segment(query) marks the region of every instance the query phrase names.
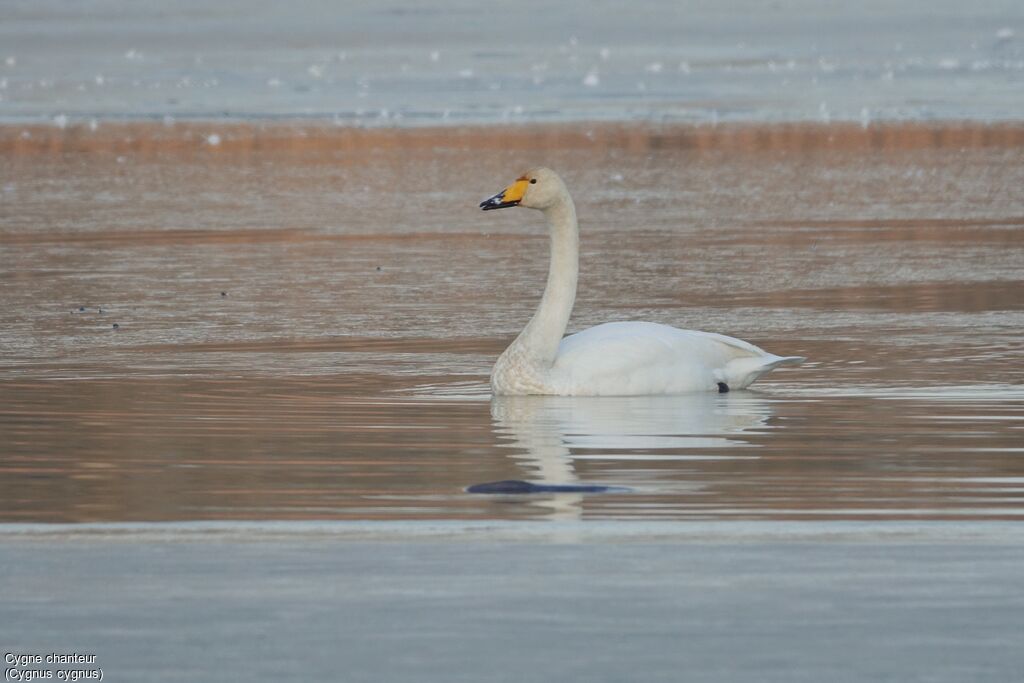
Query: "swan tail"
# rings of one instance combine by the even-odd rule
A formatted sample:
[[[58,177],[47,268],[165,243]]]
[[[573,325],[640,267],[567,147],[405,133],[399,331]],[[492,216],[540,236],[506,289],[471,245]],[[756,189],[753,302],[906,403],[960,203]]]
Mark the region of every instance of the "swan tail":
[[[732,389],[742,389],[748,386],[764,375],[779,367],[801,365],[807,358],[799,356],[782,357],[771,355],[739,358],[728,363],[721,374],[728,387]]]
[[[806,361],[806,357],[798,356],[778,357],[776,356],[764,366],[769,370],[784,366],[796,366],[800,365]]]

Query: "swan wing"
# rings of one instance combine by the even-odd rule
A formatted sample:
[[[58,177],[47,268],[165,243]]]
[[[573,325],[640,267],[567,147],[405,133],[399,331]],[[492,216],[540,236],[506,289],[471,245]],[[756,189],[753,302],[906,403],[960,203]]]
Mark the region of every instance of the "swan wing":
[[[600,325],[565,338],[561,342],[552,369],[559,393],[582,395],[664,394],[716,390],[720,382],[734,389],[744,388],[774,367],[802,362],[803,358],[774,356],[754,345],[725,335],[680,329],[655,323],[624,322]]]

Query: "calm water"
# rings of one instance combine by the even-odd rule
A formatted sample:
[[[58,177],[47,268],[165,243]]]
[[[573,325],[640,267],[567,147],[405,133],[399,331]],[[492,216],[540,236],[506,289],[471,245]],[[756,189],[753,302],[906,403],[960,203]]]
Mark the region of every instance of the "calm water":
[[[6,653],[91,652],[116,680],[263,680],[430,681],[579,680],[716,681],[1006,681],[1020,679],[1024,483],[1024,6],[1019,0],[865,2],[640,0],[629,5],[526,0],[489,9],[474,1],[182,0],[8,0],[0,5],[0,632]],[[539,215],[523,209],[481,214],[476,204],[537,163],[562,173],[576,198],[582,227],[581,281],[570,333],[609,320],[648,320],[733,335],[810,361],[731,394],[626,398],[491,398],[486,381],[492,362],[533,313],[547,270],[547,239]],[[466,487],[505,479],[627,488],[618,493],[477,495]]]
[[[0,349],[0,522],[70,521],[389,519],[755,519],[794,520],[1019,519],[1024,513],[1024,153],[1019,130],[889,128],[726,128],[691,130],[599,127],[338,132],[311,128],[262,131],[248,127],[121,129],[93,138],[86,129],[7,137],[0,173]],[[489,366],[533,312],[547,271],[547,240],[538,214],[521,209],[483,215],[475,205],[537,161],[562,172],[577,200],[582,226],[581,282],[570,332],[604,321],[642,319],[736,335],[778,353],[808,356],[805,367],[777,371],[748,391],[716,396],[490,399]],[[466,485],[502,479],[626,486],[631,493],[492,496],[466,494]]]
[[[696,0],[634,0],[626,13],[615,3],[520,1],[497,10],[473,0],[436,0],[430,3],[366,0],[296,0],[286,3],[263,0],[95,0],[86,6],[64,0],[6,0],[0,25],[0,120],[68,123],[133,119],[241,118],[246,120],[306,117],[367,125],[428,125],[442,122],[607,120],[712,122],[729,121],[1019,120],[1024,102],[1024,5],[1017,0],[916,0],[827,3],[810,0],[703,2]]]

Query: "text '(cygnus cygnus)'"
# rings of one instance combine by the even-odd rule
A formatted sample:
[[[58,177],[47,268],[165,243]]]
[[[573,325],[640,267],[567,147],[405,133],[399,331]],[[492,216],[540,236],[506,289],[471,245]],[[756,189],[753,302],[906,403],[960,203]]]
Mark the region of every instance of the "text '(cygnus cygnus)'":
[[[537,311],[523,330],[498,359],[491,373],[491,386],[496,395],[650,395],[743,389],[778,366],[800,364],[806,359],[796,356],[778,357],[744,341],[719,334],[686,330],[649,322],[621,322],[602,324],[563,338],[574,303],[578,274],[578,228],[575,206],[561,178],[548,168],[538,168],[519,177],[512,185],[480,204],[483,210],[520,206],[541,210],[547,219],[551,240],[551,257],[547,284]]]

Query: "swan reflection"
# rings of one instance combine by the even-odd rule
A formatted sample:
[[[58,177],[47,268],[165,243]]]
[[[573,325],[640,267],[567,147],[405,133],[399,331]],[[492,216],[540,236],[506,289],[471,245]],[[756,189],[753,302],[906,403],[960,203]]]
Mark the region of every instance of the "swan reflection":
[[[770,400],[755,392],[736,392],[728,394],[697,394],[674,396],[603,397],[519,396],[496,396],[491,401],[492,424],[500,443],[516,451],[511,457],[521,464],[524,480],[546,485],[580,484],[574,464],[576,460],[633,461],[642,460],[710,460],[756,458],[754,454],[736,453],[736,449],[754,446],[743,434],[752,434],[765,427],[772,414]],[[550,518],[579,518],[583,493],[553,493],[531,497],[530,503],[548,509]],[[613,485],[629,485],[623,481],[609,481]],[[728,453],[714,453],[722,449],[729,449]]]

